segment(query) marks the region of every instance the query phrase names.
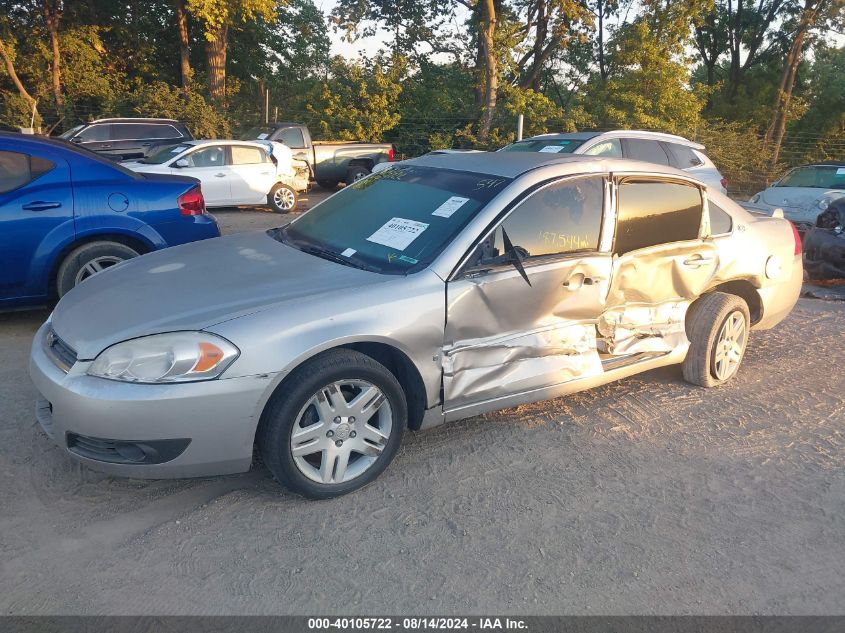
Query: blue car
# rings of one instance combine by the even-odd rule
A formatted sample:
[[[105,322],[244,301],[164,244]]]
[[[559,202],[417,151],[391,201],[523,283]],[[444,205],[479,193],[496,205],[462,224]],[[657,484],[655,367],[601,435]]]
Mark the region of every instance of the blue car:
[[[207,213],[198,180],[181,176],[137,174],[111,161],[62,141],[32,136],[0,132],[0,309],[43,305],[61,296],[92,275],[128,259],[147,252],[220,235],[216,219]]]

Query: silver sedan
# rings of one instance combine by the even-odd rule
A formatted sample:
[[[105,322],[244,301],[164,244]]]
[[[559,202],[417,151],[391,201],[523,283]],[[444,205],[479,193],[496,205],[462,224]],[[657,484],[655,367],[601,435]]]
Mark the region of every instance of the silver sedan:
[[[800,248],[794,229],[785,219],[752,216],[719,192],[677,170],[634,161],[529,153],[481,153],[432,156],[408,161],[352,184],[284,227],[260,233],[240,234],[149,254],[96,275],[63,297],[32,343],[31,374],[40,395],[35,412],[45,432],[71,456],[103,471],[135,477],[180,477],[242,472],[250,468],[255,445],[276,479],[305,496],[323,498],[349,492],[375,479],[396,455],[403,433],[501,408],[560,396],[662,366],[681,363],[687,381],[707,388],[724,384],[737,373],[752,328],[771,328],[787,315],[798,298],[802,276]]]

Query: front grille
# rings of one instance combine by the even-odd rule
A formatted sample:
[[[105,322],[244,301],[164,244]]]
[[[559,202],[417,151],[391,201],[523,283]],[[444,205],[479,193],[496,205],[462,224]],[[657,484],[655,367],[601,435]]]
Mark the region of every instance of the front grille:
[[[77,355],[75,351],[57,336],[52,329],[47,332],[45,339],[45,350],[56,365],[66,373],[67,373],[77,360]]]
[[[190,439],[176,439],[145,441],[135,441],[115,440],[90,437],[70,432],[66,435],[67,448],[72,452],[82,457],[99,461],[118,464],[158,464],[172,460],[182,454],[190,443]]]

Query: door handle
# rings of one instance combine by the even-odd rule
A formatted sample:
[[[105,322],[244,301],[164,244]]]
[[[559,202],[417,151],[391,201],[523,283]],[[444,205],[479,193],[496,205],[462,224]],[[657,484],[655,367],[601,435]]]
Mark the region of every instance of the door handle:
[[[697,268],[705,264],[713,262],[713,258],[709,257],[705,257],[701,255],[697,254],[683,261],[683,263],[685,266]]]
[[[142,145],[140,146],[144,147],[148,147],[152,144],[149,142],[145,142],[140,144]]]
[[[22,209],[32,211],[41,211],[50,209],[59,208],[62,206],[61,202],[34,201],[29,203],[22,205]]]
[[[218,173],[214,175],[216,176],[214,177],[221,178],[225,177],[225,173]]]

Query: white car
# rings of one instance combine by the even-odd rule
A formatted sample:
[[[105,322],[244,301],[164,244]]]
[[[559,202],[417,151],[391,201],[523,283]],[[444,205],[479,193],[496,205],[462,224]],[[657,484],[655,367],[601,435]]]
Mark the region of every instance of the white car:
[[[144,159],[121,163],[128,168],[141,173],[161,173],[187,175],[199,179],[207,207],[269,205],[275,212],[286,213],[292,211],[296,205],[298,192],[308,188],[307,166],[299,166],[292,156],[291,149],[280,143],[225,140],[194,140],[166,146]]]
[[[633,159],[677,168],[717,189],[723,194],[727,194],[727,181],[718,170],[715,165],[704,153],[704,146],[679,136],[662,133],[639,130],[616,130],[604,132],[557,133],[540,135],[512,143],[498,150],[506,152],[519,151],[586,155]]]

